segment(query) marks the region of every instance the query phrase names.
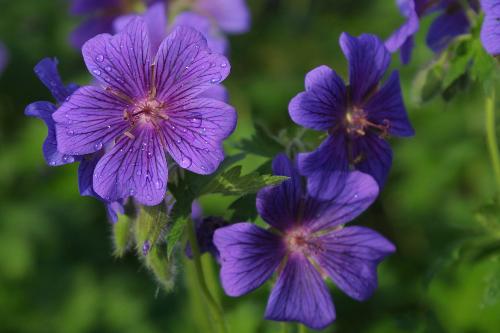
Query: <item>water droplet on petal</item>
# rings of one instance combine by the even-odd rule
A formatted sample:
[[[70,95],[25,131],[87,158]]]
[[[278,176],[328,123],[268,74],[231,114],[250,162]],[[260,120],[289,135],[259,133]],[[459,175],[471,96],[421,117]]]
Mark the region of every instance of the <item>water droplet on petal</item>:
[[[187,168],[191,166],[192,162],[192,161],[189,157],[185,156],[181,158],[180,166],[183,168]]]
[[[226,68],[227,67],[227,63],[223,62],[225,63],[221,63],[220,67],[222,68]]]
[[[147,154],[147,156],[148,158],[152,158],[153,157],[153,153],[149,151]]]
[[[49,165],[54,166],[56,165],[56,161],[51,161],[50,160]]]
[[[154,187],[158,190],[161,190],[163,187],[163,182],[161,180],[157,180],[154,185],[156,186]]]
[[[95,59],[97,60],[95,61],[102,62],[104,61],[104,56],[102,54],[98,54],[100,55],[97,55]]]
[[[97,151],[98,150],[102,149],[103,146],[102,142],[99,142],[95,144],[94,147]]]
[[[74,157],[69,155],[64,155],[63,157],[63,161],[66,163],[70,163],[74,162]]]
[[[192,117],[190,121],[191,123],[194,127],[198,127],[201,126],[202,121],[201,118],[197,117]]]
[[[357,199],[358,198],[358,194],[356,194],[358,193],[354,194],[354,198]]]
[[[96,75],[98,76],[101,75],[101,71],[98,69],[94,69],[92,72]]]
[[[129,189],[129,194],[130,196],[134,196],[136,192],[134,192],[136,191],[132,188]]]
[[[147,195],[146,198],[147,201],[152,201],[152,199],[151,195]]]
[[[183,141],[181,140],[183,139],[179,138],[175,141],[179,144]]]
[[[141,176],[142,174],[142,172],[139,168],[136,172],[137,177],[138,176]]]
[[[111,72],[112,70],[113,69],[109,66],[106,66],[105,69],[107,72]]]
[[[66,132],[68,133],[66,134],[71,136],[75,134],[73,130],[69,130]]]

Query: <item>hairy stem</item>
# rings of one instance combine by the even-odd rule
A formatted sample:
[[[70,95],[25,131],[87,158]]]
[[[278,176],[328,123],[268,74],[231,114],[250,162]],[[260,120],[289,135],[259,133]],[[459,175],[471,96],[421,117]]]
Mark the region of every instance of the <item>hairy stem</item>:
[[[486,127],[487,143],[492,164],[494,172],[497,185],[497,191],[500,191],[500,163],[499,148],[496,135],[495,108],[495,89],[492,85],[489,90],[486,97],[485,109],[486,117]]]
[[[196,275],[199,287],[206,300],[214,321],[216,326],[219,333],[227,333],[227,329],[225,324],[223,311],[220,305],[216,301],[210,292],[207,286],[204,274],[200,256],[200,252],[197,241],[195,226],[193,220],[189,219],[187,231],[189,241],[191,246],[194,265],[195,267]]]

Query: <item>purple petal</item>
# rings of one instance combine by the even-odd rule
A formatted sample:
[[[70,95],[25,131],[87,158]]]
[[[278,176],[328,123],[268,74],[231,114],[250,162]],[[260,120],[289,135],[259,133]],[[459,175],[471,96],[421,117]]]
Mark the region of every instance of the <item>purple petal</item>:
[[[257,288],[270,278],[286,254],[280,238],[280,237],[250,223],[238,223],[216,230],[214,236],[214,243],[220,253],[221,265],[220,277],[225,293],[230,296],[236,297],[247,293]]]
[[[248,31],[250,27],[250,12],[246,4],[245,0],[198,0],[195,6],[202,14],[213,17],[217,22],[221,29],[227,33],[231,33],[235,34],[244,33]]]
[[[165,196],[168,171],[164,149],[155,129],[147,125],[137,127],[132,134],[136,138],[123,137],[116,144],[98,163],[95,170],[93,183],[95,192],[107,201],[116,201],[132,195],[139,203],[151,206],[159,204]]]
[[[393,244],[379,234],[372,230],[364,227],[353,226],[334,231],[322,236],[318,237],[317,242],[322,245],[323,251],[318,251],[313,254],[314,259],[319,265],[330,277],[339,288],[352,298],[361,301],[365,300],[371,296],[377,287],[377,265],[387,256],[394,252],[395,248]]]
[[[411,55],[414,47],[414,36],[410,36],[401,47],[400,50],[400,54],[401,62],[404,64],[408,64],[411,59]]]
[[[434,20],[429,29],[426,40],[427,44],[434,52],[438,52],[444,49],[455,37],[467,33],[469,30],[470,25],[466,13],[461,9],[450,12],[446,11]]]
[[[379,125],[389,124],[389,132],[391,135],[405,137],[414,135],[415,133],[410,123],[402,97],[399,76],[399,72],[394,71],[383,87],[372,97],[370,99],[364,107],[364,110],[367,114],[369,121]]]
[[[102,84],[117,92],[130,98],[143,98],[147,97],[150,91],[151,81],[151,56],[150,51],[151,45],[149,40],[147,26],[142,18],[138,17],[131,20],[123,32],[113,36],[102,34],[95,37],[90,40],[83,45],[82,50],[83,55],[87,68],[96,79]]]
[[[293,121],[302,126],[318,130],[326,131],[336,126],[341,120],[340,118],[344,115],[346,108],[346,98],[347,92],[343,80],[330,68],[326,66],[320,66],[309,72],[306,76],[306,91],[299,94],[292,99],[289,105],[289,113]]]
[[[380,188],[384,186],[392,164],[392,150],[389,144],[383,139],[377,135],[372,133],[367,133],[366,135],[353,141],[352,147],[353,151],[353,156],[360,160],[355,166],[356,169],[372,176],[377,182]]]
[[[299,254],[291,254],[271,293],[266,310],[265,318],[269,320],[284,321],[295,321],[300,322],[313,329],[323,329],[335,320],[335,312],[332,300],[327,287],[320,274],[310,262],[303,256]]]
[[[343,187],[349,168],[349,161],[347,152],[348,142],[346,136],[341,134],[333,134],[323,141],[319,147],[315,151],[308,153],[300,153],[298,156],[298,165],[300,173],[308,178],[307,185],[308,193],[313,196],[328,200],[336,196]]]
[[[78,183],[80,195],[85,196],[91,196],[100,198],[94,190],[93,187],[93,177],[96,166],[99,160],[102,156],[102,154],[97,153],[85,156],[81,161],[78,170]]]
[[[385,73],[390,63],[391,56],[381,40],[377,36],[368,34],[363,34],[358,37],[353,37],[346,33],[342,33],[340,40],[340,45],[349,63],[349,82],[352,101],[356,104],[362,103],[367,96],[376,88],[379,82]]]
[[[116,223],[118,220],[118,214],[122,215],[123,214],[125,213],[125,209],[122,201],[115,201],[113,202],[105,203],[106,210],[108,217],[111,222],[112,223]]]
[[[198,225],[202,222],[203,216],[203,212],[202,208],[200,204],[197,200],[195,200],[192,202],[191,209],[191,219],[196,223],[194,224]]]
[[[76,49],[81,49],[84,44],[92,38],[100,34],[107,33],[111,33],[113,30],[113,23],[115,16],[102,16],[90,18],[81,24],[71,33],[70,38],[70,44]]]
[[[118,7],[120,4],[121,0],[71,0],[71,4],[70,11],[73,14],[85,14],[100,10],[109,9],[109,8]]]
[[[196,97],[205,98],[209,98],[218,100],[227,103],[229,102],[229,94],[226,87],[224,85],[220,84],[219,85],[211,86],[213,87],[209,88],[199,95]]]
[[[182,101],[168,105],[166,111],[169,117],[169,122],[162,122],[162,131],[167,150],[174,160],[183,168],[199,174],[209,174],[215,171],[224,158],[224,154],[222,145],[222,141],[232,133],[236,125],[237,116],[234,108],[222,102],[210,99],[198,98],[188,101]]]
[[[9,54],[6,47],[5,46],[1,41],[0,44],[0,74],[3,72],[8,63],[9,59]]]
[[[407,17],[407,21],[399,28],[386,40],[385,45],[390,52],[394,52],[398,50],[405,43],[408,38],[412,36],[418,31],[419,25],[419,19],[415,9],[413,1],[407,1],[408,4],[405,9],[405,16]]]
[[[256,203],[258,213],[267,223],[280,230],[284,231],[293,226],[297,222],[303,194],[301,183],[301,178],[291,161],[287,158],[285,154],[279,154],[273,161],[273,174],[291,177],[277,186],[265,187],[258,192]]]
[[[200,15],[192,12],[184,12],[177,15],[171,29],[174,30],[176,27],[183,26],[191,27],[199,32],[206,38],[208,45],[209,49],[213,52],[220,54],[226,54],[228,50],[228,42],[226,38],[216,30],[209,19],[205,16]]]
[[[127,106],[125,103],[108,92],[98,87],[91,86],[87,86],[79,89],[71,95],[68,101],[62,104],[58,110],[52,115],[56,123],[56,128],[58,147],[59,151],[71,155],[83,155],[93,153],[102,149],[104,145],[125,132],[128,127],[128,122],[123,119],[123,113]]]
[[[27,116],[36,117],[43,120],[47,126],[48,130],[48,133],[43,145],[43,154],[47,164],[51,166],[57,166],[71,163],[75,161],[74,157],[58,152],[55,126],[52,115],[56,108],[54,104],[47,102],[36,102],[26,106],[25,113]]]
[[[44,58],[36,65],[34,69],[35,73],[40,80],[49,90],[52,94],[55,99],[58,103],[62,103],[66,98],[74,92],[70,87],[66,87],[63,83],[57,69],[58,61],[55,59],[48,58]]]
[[[494,56],[500,55],[500,3],[495,0],[484,0],[480,3],[485,13],[485,16],[481,32],[481,40],[484,47],[488,53]]]
[[[362,213],[374,202],[378,195],[379,191],[379,187],[373,178],[366,174],[356,171],[352,171],[347,175],[344,186],[338,194],[333,199],[326,201],[309,198],[306,204],[303,215],[304,224],[313,232],[319,231],[345,224],[353,220]]]
[[[212,86],[221,82],[227,77],[230,71],[230,66],[228,60],[222,55],[211,53],[207,46],[205,38],[198,32],[191,28],[182,26],[175,29],[161,44],[155,61],[157,65],[155,79],[158,100],[164,101],[168,104],[177,101],[196,96],[200,94]]]

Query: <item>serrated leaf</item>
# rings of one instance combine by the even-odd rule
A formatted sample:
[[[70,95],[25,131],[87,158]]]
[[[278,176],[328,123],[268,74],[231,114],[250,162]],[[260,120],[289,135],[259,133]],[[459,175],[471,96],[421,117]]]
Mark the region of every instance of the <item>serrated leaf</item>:
[[[449,88],[451,85],[463,75],[465,75],[471,61],[471,57],[469,53],[467,53],[454,58],[451,62],[450,65],[444,77],[442,86],[444,90],[445,89]]]
[[[188,217],[186,216],[180,216],[174,220],[171,226],[167,236],[167,258],[171,258],[174,248],[181,238],[183,234],[185,227],[188,222]]]
[[[227,195],[245,195],[250,193],[254,193],[261,189],[262,187],[279,184],[289,178],[284,176],[260,175],[256,172],[245,175],[241,175],[242,166],[235,166],[214,178],[200,191],[200,195],[212,193]]]
[[[274,157],[278,153],[284,150],[284,148],[279,142],[279,141],[270,134],[263,125],[256,123],[254,124],[255,132],[249,139],[242,139],[240,144],[236,147],[244,152],[260,156],[267,157]]]

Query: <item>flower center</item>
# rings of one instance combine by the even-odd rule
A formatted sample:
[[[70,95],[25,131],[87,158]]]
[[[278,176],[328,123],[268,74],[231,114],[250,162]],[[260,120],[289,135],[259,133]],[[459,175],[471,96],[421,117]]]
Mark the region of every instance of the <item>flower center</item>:
[[[365,136],[367,128],[372,128],[381,133],[379,135],[383,137],[387,136],[389,127],[389,122],[386,120],[383,121],[383,125],[376,124],[369,121],[366,114],[362,108],[355,106],[350,106],[345,114],[344,123],[344,127],[346,131],[349,135],[356,136]]]
[[[144,100],[136,103],[131,107],[124,111],[124,119],[128,121],[132,127],[138,125],[138,124],[151,123],[155,125],[164,120],[170,119],[164,110],[164,104],[160,102],[153,98],[148,98]]]
[[[302,229],[298,229],[287,232],[284,238],[286,248],[288,252],[293,252],[295,253],[300,252],[306,255],[310,254],[312,252],[318,252],[322,250],[321,245],[316,242],[314,238],[306,231]]]

